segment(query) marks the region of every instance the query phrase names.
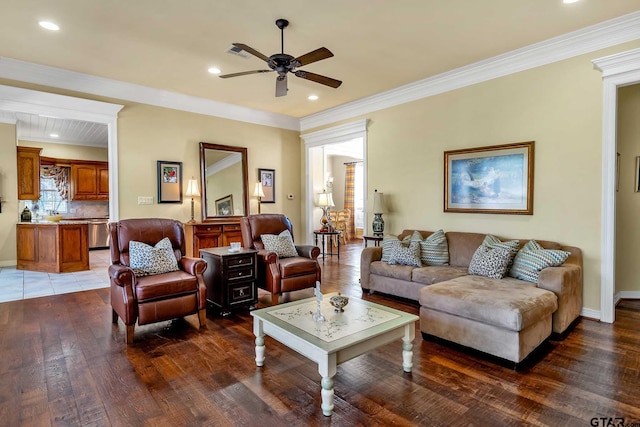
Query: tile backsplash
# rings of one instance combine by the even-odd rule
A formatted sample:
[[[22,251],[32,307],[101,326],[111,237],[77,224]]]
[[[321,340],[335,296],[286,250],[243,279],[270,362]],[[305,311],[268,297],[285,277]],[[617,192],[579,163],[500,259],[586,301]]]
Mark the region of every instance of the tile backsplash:
[[[109,213],[109,202],[91,202],[73,201],[69,203],[69,212],[63,215],[64,217],[69,218],[97,218],[108,217]],[[73,209],[75,209],[75,213],[70,212]]]

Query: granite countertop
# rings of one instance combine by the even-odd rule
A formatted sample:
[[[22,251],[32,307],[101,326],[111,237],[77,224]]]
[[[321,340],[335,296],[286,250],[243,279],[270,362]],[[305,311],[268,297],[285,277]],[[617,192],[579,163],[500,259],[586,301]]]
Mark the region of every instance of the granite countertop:
[[[17,224],[27,224],[34,225],[34,224],[41,225],[63,225],[84,224],[89,224],[90,220],[62,220],[58,222],[54,222],[41,220],[36,222],[32,220],[31,222],[20,222]]]

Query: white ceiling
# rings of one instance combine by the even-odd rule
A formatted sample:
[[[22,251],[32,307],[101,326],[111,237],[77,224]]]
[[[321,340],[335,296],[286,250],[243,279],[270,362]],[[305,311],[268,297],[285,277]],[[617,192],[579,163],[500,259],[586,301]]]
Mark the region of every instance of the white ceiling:
[[[326,0],[319,2],[292,0],[261,1],[257,0],[109,0],[3,0],[0,33],[0,57],[20,60],[163,90],[300,118],[389,90],[592,25],[640,10],[640,0],[585,0],[572,4],[563,4],[561,0],[403,0],[399,2],[384,0]],[[275,74],[269,73],[222,79],[207,73],[207,68],[215,66],[228,73],[268,68],[256,57],[245,59],[225,52],[234,41],[244,43],[268,56],[280,51],[280,32],[273,22],[278,18],[287,18],[291,23],[285,31],[285,52],[297,57],[324,45],[336,56],[300,68],[341,80],[343,85],[337,90],[290,75],[288,97],[274,97]],[[36,24],[43,19],[52,20],[62,27],[58,32],[48,32]],[[306,100],[311,93],[320,96],[318,101]]]
[[[18,140],[55,143],[59,143],[107,148],[108,139],[108,130],[105,124],[50,117],[33,114],[10,112],[0,110],[0,122],[16,123],[17,135]],[[59,135],[53,138],[52,134]]]

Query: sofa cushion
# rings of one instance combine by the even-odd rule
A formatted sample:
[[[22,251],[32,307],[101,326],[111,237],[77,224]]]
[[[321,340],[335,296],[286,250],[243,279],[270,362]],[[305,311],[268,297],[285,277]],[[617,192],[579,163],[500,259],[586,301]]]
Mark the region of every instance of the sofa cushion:
[[[470,275],[424,287],[420,292],[420,305],[428,308],[514,331],[520,331],[536,323],[541,319],[552,314],[558,307],[556,295],[549,291],[541,289],[530,283],[507,277],[503,279],[494,279]]]
[[[288,257],[279,260],[279,266],[282,277],[290,277],[294,276],[316,274],[318,266],[316,260],[297,256],[298,257]]]
[[[473,256],[468,269],[469,274],[498,279],[502,279],[506,274],[510,263],[513,258],[513,253],[510,248],[498,247],[491,247],[484,245],[479,246]]]
[[[386,262],[380,261],[375,261],[370,264],[370,273],[374,275],[378,275],[384,277],[388,277],[408,281],[410,282],[412,277],[412,271],[417,268],[412,266],[394,265],[390,265]]]
[[[407,248],[399,241],[394,243],[388,263],[391,265],[403,265],[421,267],[420,254],[420,244],[416,241],[412,241]]]
[[[152,246],[145,243],[133,240],[129,241],[129,259],[130,265],[137,277],[160,274],[179,270],[177,260],[173,250],[172,244],[169,238],[165,237]]]
[[[260,236],[265,250],[275,252],[279,258],[285,258],[298,256],[290,231],[287,229],[277,235],[271,234],[264,234]]]
[[[516,255],[512,266],[509,272],[510,276],[523,280],[534,283],[538,282],[539,273],[545,268],[558,266],[564,263],[571,253],[565,251],[552,249],[545,249],[534,240],[529,240]]]
[[[449,264],[453,266],[468,267],[476,250],[482,243],[487,234],[462,232],[446,232],[449,250]]]
[[[414,282],[426,285],[437,283],[459,277],[468,275],[468,271],[466,267],[436,266],[425,266],[425,267],[413,269],[411,279]]]

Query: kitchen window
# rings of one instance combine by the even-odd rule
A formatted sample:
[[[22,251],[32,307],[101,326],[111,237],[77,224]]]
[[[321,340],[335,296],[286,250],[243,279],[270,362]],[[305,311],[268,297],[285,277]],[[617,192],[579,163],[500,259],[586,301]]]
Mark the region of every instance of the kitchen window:
[[[35,201],[27,201],[26,204],[31,211],[39,212],[43,215],[53,211],[59,213],[68,213],[68,201],[62,198],[58,189],[55,178],[48,178],[40,177],[40,199]],[[34,211],[34,207],[37,203],[37,207]]]

